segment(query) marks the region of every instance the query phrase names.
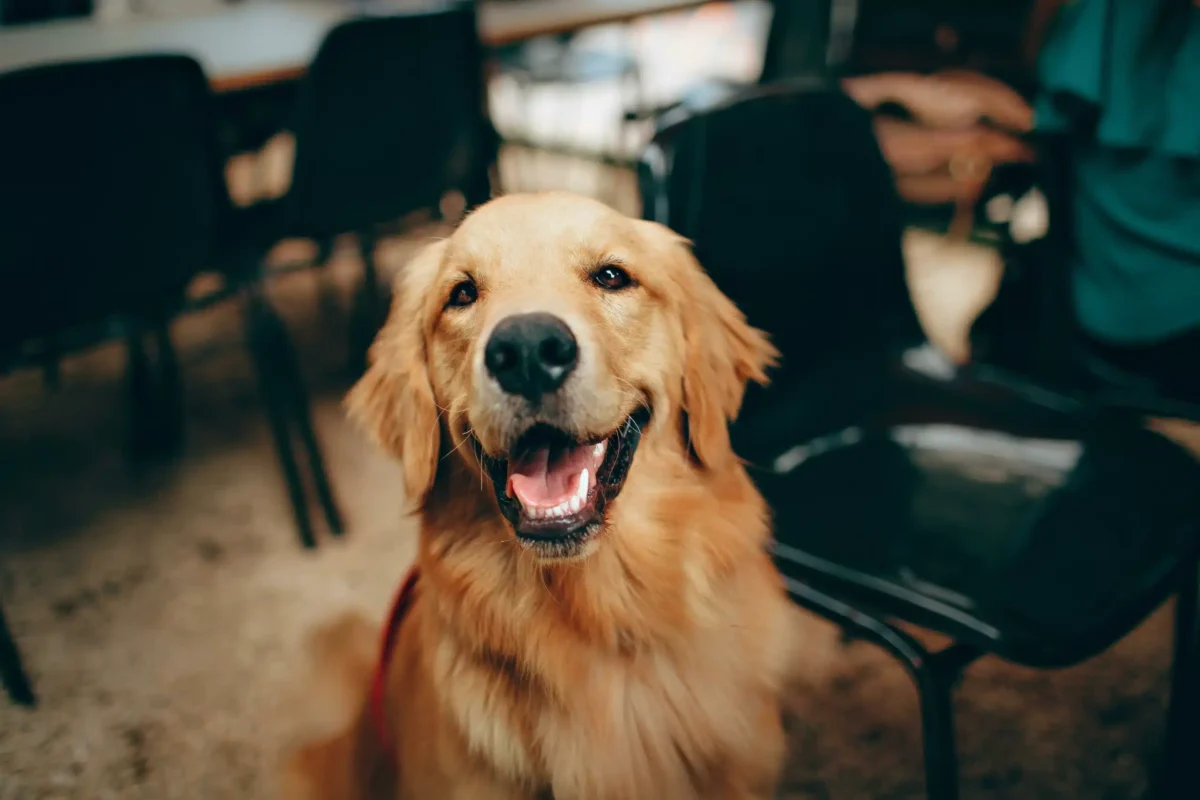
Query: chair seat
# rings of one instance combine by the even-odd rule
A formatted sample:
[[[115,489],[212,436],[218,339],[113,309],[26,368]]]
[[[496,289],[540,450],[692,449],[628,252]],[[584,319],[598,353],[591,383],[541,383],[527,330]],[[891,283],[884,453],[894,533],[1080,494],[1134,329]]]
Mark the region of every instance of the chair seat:
[[[777,455],[773,468],[755,475],[776,515],[776,558],[784,574],[887,618],[904,618],[1027,666],[1049,667],[1075,664],[1107,648],[1167,598],[1182,568],[1192,568],[1200,539],[1200,464],[1168,440],[1116,418],[1058,407],[1052,398],[1030,398],[1002,385],[933,379],[898,367],[874,398],[843,398],[847,406],[866,410],[856,423]]]

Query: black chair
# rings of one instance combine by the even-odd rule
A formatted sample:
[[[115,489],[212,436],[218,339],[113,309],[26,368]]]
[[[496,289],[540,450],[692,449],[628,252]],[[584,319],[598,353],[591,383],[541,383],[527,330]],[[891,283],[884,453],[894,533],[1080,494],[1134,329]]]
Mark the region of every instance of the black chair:
[[[255,283],[236,284],[207,297],[188,300],[186,292],[193,277],[228,257],[221,248],[231,209],[213,136],[210,89],[200,66],[190,58],[165,54],[41,67],[0,75],[0,104],[6,115],[0,134],[0,276],[0,372],[55,363],[60,356],[111,338],[124,338],[129,346],[130,442],[134,457],[172,455],[183,442],[183,386],[169,331],[171,320],[181,313],[240,294],[247,314],[248,340],[304,546],[315,543],[304,489],[288,432],[295,427],[329,526],[337,534],[342,526],[312,429],[304,384],[287,331]],[[0,641],[0,664],[9,691],[18,701],[30,698],[12,642]]]
[[[130,420],[133,452],[141,455],[155,441],[169,451],[177,444],[178,376],[166,326],[182,306],[187,285],[208,263],[221,226],[225,198],[220,169],[206,143],[208,86],[196,63],[176,57],[147,57],[43,67],[0,75],[0,102],[6,110],[6,123],[0,129],[0,269],[7,289],[0,298],[0,372],[29,363],[53,363],[59,354],[114,335],[125,336],[130,346],[135,409]],[[157,371],[149,367],[146,340],[153,339],[161,352]]]
[[[919,692],[928,797],[943,800],[958,797],[952,692],[965,667],[986,653],[1040,669],[1073,665],[1107,649],[1171,596],[1176,595],[1175,661],[1166,739],[1168,797],[1184,797],[1181,770],[1197,731],[1197,560],[1200,544],[1200,465],[1174,444],[1139,427],[1127,414],[1027,381],[1015,383],[955,372],[925,344],[905,286],[901,248],[903,211],[874,138],[869,115],[833,87],[812,82],[763,90],[660,130],[642,166],[645,213],[694,240],[697,255],[721,286],[779,344],[784,360],[771,388],[749,394],[732,436],[776,514],[775,556],[796,602],[891,652],[907,668]],[[899,625],[901,621],[947,634],[955,644],[931,653]]]
[[[283,238],[305,238],[324,242],[344,233],[357,234],[365,266],[365,278],[357,300],[350,346],[358,367],[387,307],[375,266],[374,251],[378,236],[408,214],[425,210],[437,216],[444,197],[451,191],[460,191],[469,207],[486,201],[491,195],[490,175],[496,160],[497,140],[487,115],[483,79],[484,61],[472,3],[452,2],[436,7],[383,16],[365,16],[342,23],[329,33],[299,87],[292,128],[296,142],[291,187],[281,199],[252,206],[239,215],[241,262],[246,271],[257,273],[268,250]]]

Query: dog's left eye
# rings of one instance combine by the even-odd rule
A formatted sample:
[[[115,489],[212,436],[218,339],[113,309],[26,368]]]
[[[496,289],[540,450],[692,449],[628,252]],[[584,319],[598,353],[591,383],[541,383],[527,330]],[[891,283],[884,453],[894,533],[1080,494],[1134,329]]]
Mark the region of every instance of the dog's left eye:
[[[469,281],[462,281],[453,288],[447,302],[447,307],[459,307],[468,306],[472,304],[477,300],[478,294],[477,288],[473,282]]]
[[[615,291],[631,285],[633,278],[623,269],[613,265],[605,265],[594,272],[592,276],[593,281],[602,288]]]

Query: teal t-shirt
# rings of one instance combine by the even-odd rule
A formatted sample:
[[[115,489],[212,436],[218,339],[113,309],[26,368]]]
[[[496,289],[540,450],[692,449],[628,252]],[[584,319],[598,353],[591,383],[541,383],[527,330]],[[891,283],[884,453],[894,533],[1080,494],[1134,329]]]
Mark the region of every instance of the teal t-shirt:
[[[1039,59],[1042,94],[1036,105],[1036,125],[1041,129],[1071,132],[1074,148],[1076,262],[1071,266],[1076,310],[1082,326],[1097,338],[1119,344],[1151,344],[1200,325],[1200,8],[1190,8],[1175,52],[1153,46],[1159,4],[1153,0],[1073,0],[1064,6]]]

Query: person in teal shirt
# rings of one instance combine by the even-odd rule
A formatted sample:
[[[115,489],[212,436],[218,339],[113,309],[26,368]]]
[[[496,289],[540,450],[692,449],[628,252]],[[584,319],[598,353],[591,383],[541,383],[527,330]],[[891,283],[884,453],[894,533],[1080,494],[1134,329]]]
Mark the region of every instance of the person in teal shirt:
[[[1200,402],[1200,5],[1197,0],[1070,0],[1058,3],[1038,58],[1041,92],[1035,107],[1035,125],[1039,130],[1064,134],[1071,145],[1075,249],[1071,275],[1077,320],[1099,355],[1119,367],[1153,379],[1168,396]]]

